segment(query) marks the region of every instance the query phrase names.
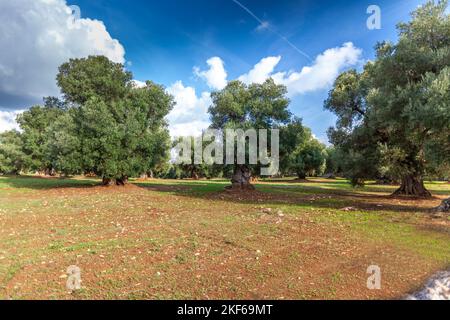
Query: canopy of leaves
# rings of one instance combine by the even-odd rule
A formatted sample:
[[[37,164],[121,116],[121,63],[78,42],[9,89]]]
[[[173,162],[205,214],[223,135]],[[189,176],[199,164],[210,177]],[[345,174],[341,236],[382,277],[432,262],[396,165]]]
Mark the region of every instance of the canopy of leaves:
[[[294,174],[303,179],[309,176],[319,175],[324,172],[327,155],[324,145],[314,138],[309,128],[303,126],[300,118],[294,118],[290,123],[280,128],[280,161],[281,173],[284,175],[289,175]]]
[[[26,168],[26,157],[23,151],[23,141],[21,136],[18,131],[12,130],[0,134],[0,174],[19,174],[22,170]]]
[[[221,130],[228,129],[241,129],[245,131],[249,129],[275,129],[289,122],[291,115],[288,109],[290,101],[286,97],[287,90],[285,86],[280,85],[276,85],[272,79],[268,79],[264,83],[247,85],[239,81],[231,81],[223,90],[212,93],[212,106],[208,109],[211,116],[212,128]],[[245,166],[253,168],[253,174],[257,174],[259,164]],[[249,156],[249,150],[247,145],[246,152],[246,160]],[[268,141],[271,141],[270,130],[268,133]],[[268,146],[270,152],[270,142]]]
[[[256,84],[246,85],[239,81],[232,81],[222,90],[212,94],[213,103],[209,110],[212,123],[211,127],[218,129],[234,128],[246,129],[250,128],[263,129],[269,129],[274,127],[278,124],[287,123],[290,118],[290,113],[288,110],[289,100],[285,97],[287,90],[285,86],[280,85],[276,85],[272,79],[268,79],[262,84]]]
[[[57,98],[46,98],[45,100],[44,106],[33,106],[27,111],[21,114],[17,117],[17,121],[22,130],[23,152],[28,155],[27,166],[31,171],[48,172],[52,170],[52,164],[46,152],[46,144],[48,137],[48,133],[47,129],[65,112],[62,104]]]

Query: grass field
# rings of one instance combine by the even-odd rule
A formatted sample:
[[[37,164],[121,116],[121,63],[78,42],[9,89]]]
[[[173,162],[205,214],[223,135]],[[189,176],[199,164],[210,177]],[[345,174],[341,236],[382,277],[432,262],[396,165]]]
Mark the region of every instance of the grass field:
[[[388,196],[395,187],[370,185],[363,189],[353,189],[343,180],[312,179],[309,183],[284,180],[261,181],[257,185],[257,191],[241,194],[224,191],[225,181],[179,181],[161,180],[133,181],[129,186],[107,188],[98,186],[98,179],[51,179],[32,177],[0,177],[0,299],[346,299],[401,298],[420,287],[431,274],[450,266],[450,221],[448,217],[432,218],[429,210],[450,194],[450,184],[437,182],[426,184],[436,197],[428,200],[413,200]],[[81,269],[82,289],[71,293],[66,289],[67,267],[75,265]],[[383,274],[381,290],[367,290],[367,269],[371,265],[379,265]]]

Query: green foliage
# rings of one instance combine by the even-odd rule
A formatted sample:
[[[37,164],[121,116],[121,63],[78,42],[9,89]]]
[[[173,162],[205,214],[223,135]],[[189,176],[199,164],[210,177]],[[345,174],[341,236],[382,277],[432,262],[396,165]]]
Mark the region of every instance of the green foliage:
[[[26,165],[26,157],[22,150],[23,146],[23,142],[21,134],[17,131],[13,130],[11,131],[7,131],[0,134],[0,174],[18,174],[24,169]]]
[[[325,164],[327,156],[325,146],[316,139],[313,136],[310,129],[303,126],[301,119],[294,117],[288,124],[280,127],[280,167],[282,175],[289,175],[294,174],[303,179],[307,176],[316,176],[322,174],[325,168]]]
[[[166,171],[161,172],[159,175],[161,178],[168,179],[180,179],[184,177],[181,169],[180,166],[170,164]]]
[[[53,123],[49,124],[45,131],[45,140],[43,148],[45,162],[50,164],[51,168],[62,174],[67,175],[78,173],[84,173],[81,169],[81,161],[82,157],[81,152],[81,142],[77,134],[76,129],[77,129],[72,115],[74,110],[69,110],[60,115]]]
[[[173,98],[165,92],[164,88],[149,81],[144,88],[135,88],[131,81],[132,77],[130,73],[124,71],[122,65],[111,62],[104,57],[90,57],[86,59],[75,59],[61,66],[58,81],[62,91],[68,102],[77,106],[72,113],[76,135],[81,147],[81,170],[85,172],[92,172],[106,179],[119,180],[149,172],[155,166],[168,158],[168,134],[164,118],[173,106]]]
[[[202,141],[201,137],[196,137],[190,136],[188,137],[178,137],[173,143],[174,148],[178,144],[179,144],[184,140],[190,141],[190,154],[191,156],[190,163],[185,163],[174,165],[174,166],[178,167],[179,171],[177,178],[187,178],[198,179],[207,176],[208,167],[203,160],[201,164],[195,164],[195,145],[202,145],[202,154],[207,144],[202,144]]]
[[[180,144],[187,139],[190,143],[190,147],[191,156],[190,163],[172,164],[172,167],[168,173],[168,177],[172,179],[178,179],[189,178],[193,179],[206,178],[210,179],[213,178],[219,178],[223,176],[223,173],[226,169],[227,165],[217,164],[209,164],[204,161],[200,164],[195,164],[195,146],[202,144],[202,155],[209,143],[208,141],[204,141],[199,137],[188,136],[190,137],[179,137],[174,140],[172,146],[175,147]],[[214,151],[212,155],[214,157]]]
[[[296,150],[302,145],[311,137],[311,133],[309,129],[305,128],[302,123],[302,119],[295,117],[288,123],[289,124],[279,127],[280,131],[280,170],[281,174],[286,175],[290,175],[292,172],[292,167],[293,155]]]
[[[245,131],[249,129],[266,129],[279,128],[280,126],[289,122],[291,115],[288,109],[289,101],[286,97],[287,90],[285,86],[280,85],[276,85],[272,79],[268,79],[264,83],[247,85],[239,81],[231,81],[223,90],[212,93],[212,99],[213,103],[209,110],[212,123],[211,127],[215,129],[241,129]],[[257,165],[234,166],[234,169],[243,167],[245,171],[251,170],[253,175],[257,175],[259,164]],[[246,160],[249,156],[249,149],[247,145],[246,150]],[[224,174],[229,171],[229,167],[224,167]],[[271,139],[269,130],[268,142]],[[270,144],[269,147],[269,155],[270,153]]]
[[[23,148],[24,153],[29,156],[27,165],[32,171],[47,172],[47,173],[51,172],[54,168],[46,152],[46,144],[48,131],[47,130],[50,126],[55,123],[58,118],[65,112],[60,101],[55,98],[46,98],[44,106],[33,106],[27,111],[21,114],[17,117],[17,121],[22,130]]]
[[[324,172],[326,159],[327,154],[326,153],[325,146],[315,139],[311,137],[293,153],[291,167],[295,172],[300,179],[304,179],[308,176],[316,176],[320,175]]]
[[[68,62],[60,66],[57,81],[58,85],[62,90],[66,101],[80,105],[87,103],[92,97],[97,97],[105,101],[120,101],[128,94],[131,86],[132,74],[125,71],[122,64],[112,62],[107,58],[103,56],[91,56],[84,59],[72,59]]]
[[[343,165],[345,157],[345,156],[340,149],[333,146],[331,146],[326,148],[326,158],[325,173],[332,176],[341,176],[343,173]]]
[[[214,92],[212,95],[213,105],[208,109],[211,116],[212,123],[211,127],[217,129],[236,128],[243,129],[253,128],[262,129],[269,129],[279,124],[288,123],[291,114],[288,110],[289,100],[285,97],[287,90],[285,86],[280,85],[276,85],[272,79],[268,79],[262,84],[252,84],[248,86],[239,81],[231,81],[222,91]]]

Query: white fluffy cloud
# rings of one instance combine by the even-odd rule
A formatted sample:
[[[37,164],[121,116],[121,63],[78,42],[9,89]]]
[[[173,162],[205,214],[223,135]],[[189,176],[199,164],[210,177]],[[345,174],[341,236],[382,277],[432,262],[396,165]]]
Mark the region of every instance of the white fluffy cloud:
[[[194,88],[192,87],[185,87],[181,81],[177,81],[167,89],[168,93],[173,94],[176,104],[174,108],[167,117],[170,131],[172,137],[181,136],[186,136],[190,135],[197,136],[201,134],[202,130],[206,129],[209,125],[207,110],[211,103],[210,93],[204,92],[198,97]]]
[[[238,79],[246,84],[255,83],[262,83],[271,76],[276,83],[286,85],[289,96],[293,96],[327,88],[332,84],[341,71],[348,67],[357,65],[361,60],[362,50],[355,47],[352,42],[348,42],[339,47],[329,49],[318,55],[312,65],[303,67],[300,71],[279,72],[274,73],[275,68],[279,63],[282,57],[267,57],[263,59],[252,68],[248,73],[241,75]]]
[[[344,44],[340,47],[329,49],[318,55],[312,65],[303,67],[300,71],[280,72],[274,72],[281,59],[281,56],[272,56],[264,58],[247,73],[242,75],[237,79],[245,83],[262,83],[271,76],[276,83],[286,85],[288,89],[288,95],[293,96],[328,88],[333,82],[341,71],[348,67],[355,66],[360,62],[362,51],[349,42]],[[178,81],[169,88],[168,92],[175,96],[176,106],[167,118],[169,122],[172,136],[198,135],[209,126],[209,118],[207,112],[208,107],[211,103],[210,93],[204,92],[198,97],[193,87],[185,87],[182,82]],[[206,61],[211,68],[207,71],[201,71],[194,67],[194,73],[205,80],[211,88],[220,90],[227,85],[227,73],[224,68],[224,63],[220,58],[214,57]]]
[[[116,62],[124,62],[125,50],[118,40],[112,38],[101,21],[88,19],[76,19],[65,0],[16,0],[12,1],[0,0],[0,7],[0,75],[0,105],[6,108],[16,108],[25,107],[33,103],[40,102],[43,96],[59,94],[55,79],[58,66],[71,58],[77,58],[92,55],[104,55]]]
[[[281,56],[276,57],[268,57],[264,58],[258,63],[246,74],[240,76],[238,79],[239,80],[247,84],[256,83],[262,83],[271,76],[275,68],[281,60]]]
[[[14,129],[19,130],[19,127],[16,121],[16,116],[24,111],[1,111],[0,109],[0,133],[6,131]]]
[[[213,57],[206,61],[210,69],[205,71],[201,71],[198,67],[194,67],[194,73],[199,77],[205,80],[210,88],[216,90],[220,90],[224,88],[227,84],[227,73],[225,70],[224,63],[222,59],[218,57]]]
[[[133,83],[135,87],[139,88],[143,88],[146,87],[146,82],[137,80],[132,80]]]
[[[176,137],[189,136],[199,137],[202,133],[205,130],[209,127],[210,123],[209,121],[200,121],[194,120],[186,123],[174,124],[169,126],[171,138],[172,137]]]
[[[362,50],[356,47],[350,42],[349,42],[340,47],[329,49],[317,56],[313,64],[310,66],[303,67],[300,72],[281,72],[271,75],[276,83],[287,85],[289,95],[292,96],[318,90],[325,89],[331,85],[342,70],[349,67],[357,65],[361,60]]]

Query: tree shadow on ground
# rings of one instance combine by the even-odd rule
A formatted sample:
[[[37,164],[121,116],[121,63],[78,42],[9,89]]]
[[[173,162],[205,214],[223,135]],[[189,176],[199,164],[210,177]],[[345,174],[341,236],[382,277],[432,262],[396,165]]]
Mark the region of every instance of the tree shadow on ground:
[[[208,200],[224,201],[237,203],[258,205],[267,207],[272,206],[294,205],[300,207],[349,211],[387,211],[421,213],[429,213],[439,204],[442,199],[435,197],[429,199],[413,198],[393,196],[383,191],[371,191],[371,193],[362,193],[361,190],[354,191],[325,188],[316,184],[307,186],[303,185],[295,186],[296,188],[281,187],[267,183],[256,184],[256,191],[227,191],[223,189],[227,184],[226,182],[220,183],[210,184],[206,182],[204,184],[197,182],[196,184],[186,183],[176,183],[176,185],[138,182],[136,185],[140,187],[151,191],[174,194],[178,196]]]
[[[61,188],[89,188],[101,185],[101,180],[94,178],[77,179],[71,178],[48,177],[38,176],[0,176],[0,189],[11,189],[15,188],[20,189],[47,190]]]
[[[450,195],[444,190],[433,190],[434,197],[426,200],[395,196],[391,196],[392,188],[375,185],[370,185],[362,189],[353,189],[343,180],[331,180],[315,181],[311,183],[288,183],[287,185],[279,184],[287,182],[285,180],[265,181],[255,184],[257,191],[224,191],[229,182],[225,180],[198,180],[194,181],[172,180],[153,180],[147,181],[133,180],[132,184],[144,189],[158,192],[174,194],[178,196],[208,200],[223,201],[264,206],[274,206],[293,205],[304,208],[352,211],[356,210],[367,211],[386,211],[424,213],[428,213],[440,204],[441,200],[437,195]],[[15,189],[22,189],[45,190],[71,188],[91,188],[101,186],[101,179],[91,178],[67,178],[32,176],[0,176],[0,190]]]

